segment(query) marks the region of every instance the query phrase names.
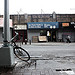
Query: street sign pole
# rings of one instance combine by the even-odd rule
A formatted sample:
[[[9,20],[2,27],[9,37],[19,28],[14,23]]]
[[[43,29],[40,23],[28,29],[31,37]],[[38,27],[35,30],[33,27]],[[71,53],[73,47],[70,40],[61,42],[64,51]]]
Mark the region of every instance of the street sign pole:
[[[8,43],[10,40],[10,33],[9,20],[9,0],[4,0],[4,27],[3,28],[4,38],[3,42],[4,42],[2,47],[0,49],[0,67],[5,67],[3,66],[7,67],[11,67],[15,65],[14,58],[13,47]]]

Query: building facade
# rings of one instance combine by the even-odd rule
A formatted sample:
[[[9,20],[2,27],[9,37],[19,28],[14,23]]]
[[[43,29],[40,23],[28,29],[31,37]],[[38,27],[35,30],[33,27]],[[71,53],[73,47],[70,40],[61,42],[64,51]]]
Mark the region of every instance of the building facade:
[[[57,31],[59,27],[58,22],[29,22],[31,23],[27,23],[28,35],[28,39],[32,41],[33,42],[45,42],[56,41],[56,37]]]
[[[75,14],[54,14],[56,15],[52,14],[30,14],[26,15],[28,17],[26,18],[25,18],[25,14],[20,14],[22,15],[11,15],[10,17],[13,21],[14,26],[17,25],[17,26],[20,25],[27,25],[28,27],[25,29],[24,30],[20,29],[21,30],[18,29],[19,34],[19,38],[21,38],[20,32],[21,34],[23,30],[23,32],[22,37],[23,35],[22,41],[24,41],[26,39],[31,40],[33,42],[38,42],[39,41],[39,37],[41,36],[46,36],[47,37],[47,41],[60,41],[65,42],[66,41],[65,37],[66,39],[67,35],[71,36],[71,41],[75,41],[75,35],[74,37],[75,33],[75,28],[71,27],[71,26],[75,25],[71,23],[75,22]],[[53,29],[55,28],[41,28],[43,27],[39,28],[38,29],[39,25],[36,26],[37,23],[42,23],[46,22],[44,23],[50,22],[54,22],[52,23],[58,22],[58,28]],[[32,24],[31,28],[29,28],[29,23],[30,23],[34,24],[35,22],[35,25],[33,29],[32,26],[33,26]],[[70,24],[69,25],[69,26],[64,27],[61,25],[66,23]],[[33,39],[34,37],[35,39],[36,40]],[[42,37],[44,38],[46,37]]]
[[[75,42],[75,22],[59,22],[59,26],[58,35],[57,33],[58,38],[62,40],[63,42],[67,42],[66,41],[67,36],[71,36],[70,37],[71,42]]]
[[[37,37],[38,36],[46,36],[48,37],[46,38],[50,40],[47,40],[48,41],[62,41],[63,42],[67,40],[65,39],[67,36],[68,35],[72,36],[71,37],[71,41],[73,41],[74,43],[75,39],[75,35],[74,37],[75,33],[75,26],[74,28],[75,22],[75,14],[59,14],[54,13],[50,14],[18,14],[14,15],[16,14],[10,15],[10,19],[12,19],[14,31],[15,31],[19,32],[19,36],[18,41],[21,40],[19,41],[24,41],[25,39],[32,40],[30,41],[34,42],[33,38],[35,38],[39,40]],[[27,26],[30,24],[28,23],[36,23],[34,27],[36,27],[37,22],[38,23],[42,22],[41,23],[47,22],[45,23],[50,22],[55,22],[53,23],[58,22],[58,28],[53,29],[55,28],[32,28],[34,29],[30,28],[30,30]],[[64,27],[65,23],[67,23],[70,25],[65,26]],[[1,18],[3,16],[1,15],[0,15]],[[49,38],[49,36],[51,36],[50,39]],[[53,39],[54,37],[55,39],[56,40]],[[38,37],[41,38],[42,38],[42,37]],[[45,42],[46,40],[45,38]],[[46,37],[43,37],[44,38]]]
[[[70,37],[71,42],[75,42],[75,22],[32,22],[27,24],[28,28],[27,27],[28,31],[28,39],[29,39],[33,42],[38,42],[42,41],[43,43],[43,41],[50,42],[66,42],[67,38],[66,40],[67,36],[71,36]],[[44,40],[40,40],[40,36],[41,38]],[[45,40],[46,39],[48,40]]]

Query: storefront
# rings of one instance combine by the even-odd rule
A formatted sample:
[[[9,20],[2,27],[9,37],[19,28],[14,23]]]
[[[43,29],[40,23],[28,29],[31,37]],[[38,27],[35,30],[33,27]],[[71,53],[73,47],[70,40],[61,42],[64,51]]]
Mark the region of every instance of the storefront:
[[[66,40],[67,36],[71,36],[70,37],[71,42],[74,42],[75,40],[75,23],[73,22],[59,22],[59,28],[57,32],[58,33],[57,36],[58,36],[57,39],[59,41],[66,42]]]
[[[3,39],[2,35],[3,31],[3,27],[4,19],[2,18],[0,18],[0,43],[3,43]],[[12,38],[13,34],[12,36],[13,30],[13,26],[11,18],[9,21],[10,33],[10,38]]]
[[[25,42],[26,39],[27,41],[27,25],[14,25],[14,29],[13,36],[15,35],[15,31],[19,33],[19,35],[15,40],[18,42]]]
[[[45,42],[56,41],[57,31],[59,27],[58,22],[30,22],[32,23],[27,23],[27,30],[28,36],[28,40],[31,40],[31,42]]]

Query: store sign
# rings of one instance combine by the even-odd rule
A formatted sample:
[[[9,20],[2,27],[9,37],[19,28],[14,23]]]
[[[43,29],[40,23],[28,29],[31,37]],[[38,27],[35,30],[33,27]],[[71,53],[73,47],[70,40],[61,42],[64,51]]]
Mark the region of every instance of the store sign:
[[[30,22],[32,23],[28,23],[27,26],[28,29],[43,29],[47,28],[51,29],[54,28],[52,29],[58,28],[58,22]]]
[[[43,24],[28,24],[28,28],[43,28]]]
[[[17,30],[27,30],[27,25],[14,25],[14,29]]]
[[[62,23],[62,26],[65,27],[69,26],[69,23]]]

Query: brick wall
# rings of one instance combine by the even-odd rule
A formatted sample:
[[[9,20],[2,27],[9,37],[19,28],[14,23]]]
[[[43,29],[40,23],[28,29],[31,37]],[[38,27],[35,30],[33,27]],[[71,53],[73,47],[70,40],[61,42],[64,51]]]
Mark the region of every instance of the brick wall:
[[[14,26],[16,24],[24,24],[28,22],[57,22],[55,21],[60,22],[75,22],[75,14],[56,14],[56,18],[54,19],[53,20],[53,15],[51,14],[28,14],[28,18],[26,19],[25,20],[25,15],[24,14],[21,14],[17,15],[10,15],[10,17],[13,21]],[[3,17],[1,14],[0,17]]]

